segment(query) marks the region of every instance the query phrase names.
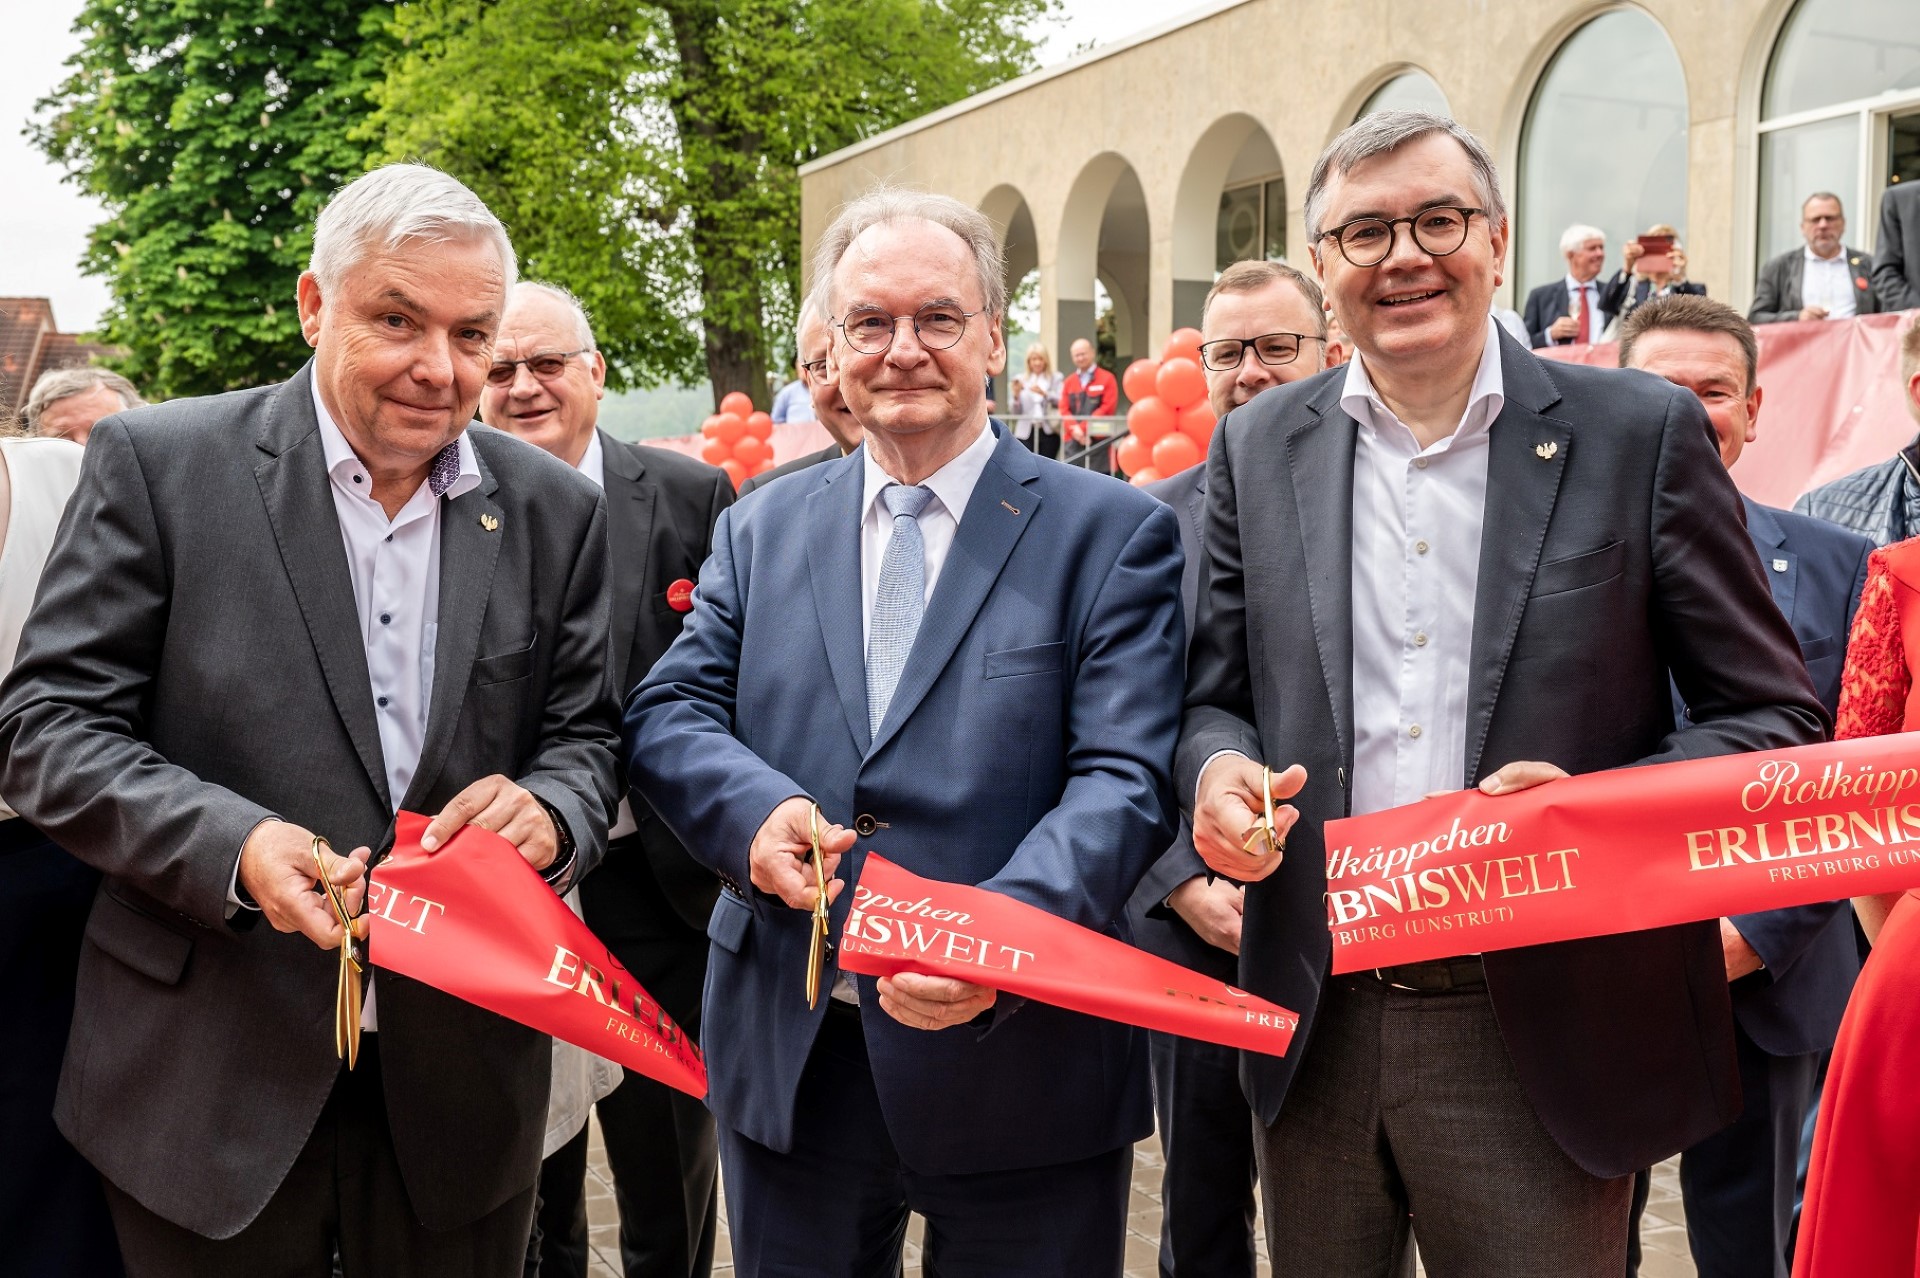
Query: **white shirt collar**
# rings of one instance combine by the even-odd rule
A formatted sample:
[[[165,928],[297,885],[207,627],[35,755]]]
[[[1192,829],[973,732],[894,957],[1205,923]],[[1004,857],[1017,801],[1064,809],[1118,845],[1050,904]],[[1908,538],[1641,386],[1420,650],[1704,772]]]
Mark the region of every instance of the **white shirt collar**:
[[[983,422],[978,435],[965,449],[922,482],[957,523],[962,518],[968,501],[998,442],[989,420]],[[896,481],[881,468],[870,449],[863,446],[863,482],[862,521],[870,517],[883,489]]]
[[[315,379],[312,385],[312,398],[322,440],[324,460],[329,476],[350,484],[349,476],[355,473],[365,474],[365,467],[329,413]],[[459,465],[457,477],[443,495],[451,501],[478,486],[481,478],[476,459],[467,431],[463,429],[453,442]],[[370,477],[366,492],[359,494],[372,501]]]
[[[1846,249],[1844,245],[1830,258],[1822,258],[1813,251],[1810,244],[1804,247],[1804,258],[1810,263],[1826,266],[1846,264]]]
[[[1504,384],[1497,323],[1489,316],[1483,350],[1470,391],[1470,398],[1453,436],[1464,438],[1487,431],[1504,407]],[[1365,369],[1363,356],[1357,349],[1347,365],[1340,401],[1342,409],[1361,424],[1379,430],[1388,423],[1401,424],[1380,397]]]
[[[604,488],[604,450],[597,428],[590,432],[588,445],[575,468],[594,482],[596,486]]]
[[[1565,278],[1565,283],[1569,292],[1576,293],[1584,289],[1597,288],[1598,282],[1598,277],[1592,280],[1580,281],[1568,274]]]

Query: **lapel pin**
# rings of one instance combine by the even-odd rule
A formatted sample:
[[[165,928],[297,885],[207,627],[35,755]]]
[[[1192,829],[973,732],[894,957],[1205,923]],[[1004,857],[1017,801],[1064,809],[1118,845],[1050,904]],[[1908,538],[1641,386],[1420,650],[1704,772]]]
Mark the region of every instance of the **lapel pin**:
[[[1782,558],[1776,558],[1772,560],[1772,567],[1775,572],[1783,573],[1787,571],[1789,566],[1788,561]]]
[[[690,611],[693,605],[694,582],[685,578],[679,578],[669,585],[666,592],[666,598],[670,607],[675,611],[684,613]]]
[[[1536,445],[1534,452],[1541,460],[1550,460],[1556,456],[1558,450],[1557,443],[1552,441]]]
[[[482,513],[479,517],[479,524],[485,531],[492,532],[498,531],[500,524],[498,519],[490,513]]]
[[[999,502],[1003,507],[1016,516],[1020,514],[1020,510],[1003,499]]]

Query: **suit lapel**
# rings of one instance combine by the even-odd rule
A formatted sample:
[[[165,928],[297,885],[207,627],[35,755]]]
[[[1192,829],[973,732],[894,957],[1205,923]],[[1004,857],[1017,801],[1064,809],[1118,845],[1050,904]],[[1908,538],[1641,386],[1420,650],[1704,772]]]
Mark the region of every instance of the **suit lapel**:
[[[1490,429],[1487,493],[1478,570],[1469,674],[1465,778],[1474,784],[1507,664],[1540,561],[1544,539],[1572,447],[1571,430],[1565,422],[1542,414],[1560,398],[1541,361],[1501,334],[1501,353],[1505,406]]]
[[[1789,279],[1789,287],[1782,299],[1781,309],[1796,313],[1803,307],[1805,262],[1804,253],[1795,253],[1791,260],[1788,273]]]
[[[1199,472],[1199,477],[1187,501],[1187,516],[1194,533],[1194,544],[1204,552],[1205,539],[1204,535],[1207,486],[1204,462],[1196,468]]]
[[[858,450],[849,457],[823,463],[829,470],[825,482],[807,496],[808,565],[814,604],[835,688],[850,732],[863,754],[868,750],[869,734],[863,642],[863,608],[860,539],[861,505],[864,450]]]
[[[1288,470],[1293,484],[1316,648],[1331,703],[1342,756],[1351,762],[1353,750],[1352,625],[1352,550],[1354,451],[1358,424],[1338,405],[1344,381],[1336,375],[1308,402],[1317,417],[1291,430],[1286,439]]]
[[[604,489],[607,498],[609,538],[616,566],[613,576],[612,655],[618,695],[624,700],[632,685],[628,680],[632,651],[641,609],[647,606],[654,591],[665,589],[664,583],[648,580],[654,557],[648,551],[655,512],[656,489],[644,481],[645,467],[635,450],[601,432]]]
[[[453,732],[463,708],[503,536],[520,535],[516,529],[502,529],[502,512],[491,496],[499,488],[472,432],[469,436],[482,483],[454,500],[441,500],[438,624],[431,703],[421,756],[406,798],[426,794],[436,781],[450,749]],[[481,516],[491,516],[492,530],[482,524]]]
[[[1775,603],[1791,625],[1797,585],[1797,555],[1785,546],[1784,531],[1772,512],[1765,507],[1743,496],[1748,532],[1758,555]]]
[[[255,443],[267,456],[255,472],[275,539],[333,702],[369,780],[385,805],[391,806],[364,645],[344,543],[332,497],[314,405],[311,362],[274,393],[266,425]]]
[[[1041,494],[1028,486],[1041,474],[1036,455],[1003,430],[997,444],[970,497],[894,693],[869,753],[879,750],[899,730],[931,688],[971,626],[1012,551],[1041,505]],[[864,686],[864,660],[860,671]]]

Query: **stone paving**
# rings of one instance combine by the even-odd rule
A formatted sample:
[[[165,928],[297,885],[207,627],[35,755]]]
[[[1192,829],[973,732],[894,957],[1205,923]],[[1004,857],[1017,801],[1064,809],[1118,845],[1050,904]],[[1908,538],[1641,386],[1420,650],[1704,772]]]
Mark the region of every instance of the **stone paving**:
[[[1695,1278],[1696,1272],[1688,1254],[1675,1162],[1657,1167],[1642,1231],[1643,1278]],[[1157,1278],[1157,1252],[1160,1217],[1161,1156],[1157,1137],[1137,1145],[1125,1259],[1125,1278]],[[620,1278],[615,1207],[597,1119],[591,1133],[588,1199],[594,1278]],[[909,1230],[904,1278],[920,1278],[919,1245],[922,1225],[917,1216]],[[734,1278],[731,1254],[723,1227],[716,1254],[715,1278]],[[1263,1231],[1257,1237],[1260,1277],[1271,1278]],[[724,1198],[720,1210],[725,1222]]]

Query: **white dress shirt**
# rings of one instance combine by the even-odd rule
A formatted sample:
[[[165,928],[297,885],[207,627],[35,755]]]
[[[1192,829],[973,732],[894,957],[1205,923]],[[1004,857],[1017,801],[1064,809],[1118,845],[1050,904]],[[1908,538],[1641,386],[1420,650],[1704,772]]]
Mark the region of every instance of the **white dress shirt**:
[[[1578,318],[1580,304],[1579,299],[1582,291],[1586,291],[1589,309],[1588,332],[1573,338],[1575,342],[1594,344],[1600,341],[1605,322],[1600,309],[1598,278],[1582,283],[1569,275],[1564,278],[1568,296],[1567,316]]]
[[[604,450],[598,430],[594,429],[590,434],[587,448],[574,468],[603,490],[605,486],[604,471]],[[637,829],[637,822],[633,815],[629,798],[623,795],[620,801],[617,819],[608,834],[609,841],[634,833]],[[623,698],[627,690],[620,690]],[[618,661],[617,653],[613,660]]]
[[[1828,319],[1848,318],[1856,314],[1855,293],[1844,245],[1832,258],[1820,258],[1809,245],[1804,251],[1804,265],[1802,291],[1803,306],[1821,306],[1826,308]]]
[[[13,666],[20,634],[31,609],[41,575],[66,503],[77,484],[84,450],[68,439],[0,437],[0,468],[6,469],[10,496],[10,512],[0,546],[0,676]],[[0,801],[0,821],[17,815]]]

